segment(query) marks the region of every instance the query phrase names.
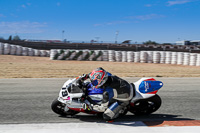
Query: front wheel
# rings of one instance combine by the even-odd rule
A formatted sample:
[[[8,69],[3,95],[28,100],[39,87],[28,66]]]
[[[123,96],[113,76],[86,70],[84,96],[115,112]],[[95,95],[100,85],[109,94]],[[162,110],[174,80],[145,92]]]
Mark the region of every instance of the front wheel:
[[[134,103],[134,107],[131,106],[130,108],[130,112],[131,112],[136,115],[148,115],[156,111],[160,108],[162,102],[160,97],[157,95],[154,96],[147,99],[138,100],[138,101]]]
[[[63,103],[62,103],[56,99],[52,102],[51,107],[52,111],[56,113],[57,114],[61,115],[62,116],[70,115],[74,115],[78,113],[80,113],[72,110],[64,111],[65,104],[64,106]]]

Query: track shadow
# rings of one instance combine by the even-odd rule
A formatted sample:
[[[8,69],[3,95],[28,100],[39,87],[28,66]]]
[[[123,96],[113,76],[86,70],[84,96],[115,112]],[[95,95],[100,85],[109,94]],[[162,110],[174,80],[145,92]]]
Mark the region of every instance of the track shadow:
[[[114,120],[116,121],[112,124],[116,125],[133,126],[146,126],[146,124],[149,126],[156,126],[160,125],[165,121],[186,121],[184,120],[191,121],[195,119],[185,118],[181,117],[181,115],[177,115],[165,114],[150,114],[152,115],[145,116],[141,116],[127,115],[121,118]],[[137,123],[137,121],[142,121],[143,123],[144,124]]]
[[[86,115],[78,114],[80,115],[72,116],[66,116],[68,117],[81,120],[79,121],[88,122],[105,123],[111,124],[114,125],[134,126],[147,126],[144,124],[148,124],[148,126],[156,126],[161,124],[165,121],[178,121],[193,120],[195,119],[185,118],[181,117],[181,115],[161,114],[153,114],[146,116],[141,116],[129,115],[129,114],[122,117],[116,119],[112,122],[107,122],[101,117],[99,117],[95,115]],[[62,117],[65,118],[67,118],[66,117]]]

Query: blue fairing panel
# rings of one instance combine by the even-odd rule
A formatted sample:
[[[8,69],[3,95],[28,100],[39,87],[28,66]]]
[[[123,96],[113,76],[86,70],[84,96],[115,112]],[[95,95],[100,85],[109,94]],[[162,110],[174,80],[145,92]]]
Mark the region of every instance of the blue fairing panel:
[[[87,91],[88,95],[94,95],[99,94],[103,94],[104,91],[107,91],[109,94],[109,100],[111,100],[112,99],[114,95],[113,90],[113,88],[109,87],[104,88],[106,89],[98,88],[99,89],[95,88],[91,83],[87,86]]]
[[[139,91],[142,93],[149,93],[160,89],[163,85],[164,84],[160,81],[142,81],[140,85],[139,86]]]
[[[89,95],[102,94],[103,94],[104,90],[105,89],[99,88],[98,89],[96,88],[90,83],[87,87],[88,96]]]

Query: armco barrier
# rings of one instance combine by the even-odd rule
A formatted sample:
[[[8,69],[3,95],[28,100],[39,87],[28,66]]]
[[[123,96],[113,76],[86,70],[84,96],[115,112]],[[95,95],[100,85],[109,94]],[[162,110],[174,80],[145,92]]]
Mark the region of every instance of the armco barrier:
[[[82,61],[80,60],[93,61],[101,61],[120,62],[127,62],[146,63],[155,63],[168,64],[187,65],[196,66],[200,66],[200,54],[194,53],[183,52],[159,51],[142,51],[138,52],[128,51],[124,51],[104,50],[68,50],[70,49],[64,50],[57,49],[54,49],[50,50],[50,59],[53,60],[77,60]]]

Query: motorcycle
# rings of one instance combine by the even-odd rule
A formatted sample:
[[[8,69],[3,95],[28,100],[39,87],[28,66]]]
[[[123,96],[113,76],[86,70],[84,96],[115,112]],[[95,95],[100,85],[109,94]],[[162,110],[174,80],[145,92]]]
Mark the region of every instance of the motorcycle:
[[[63,116],[69,115],[73,115],[77,114],[81,112],[89,114],[93,114],[102,115],[102,112],[99,112],[95,110],[93,110],[92,106],[96,104],[101,104],[103,97],[103,95],[104,89],[100,88],[96,89],[89,81],[84,81],[83,85],[87,87],[85,89],[81,88],[79,83],[77,83],[78,78],[73,78],[75,79],[70,79],[64,83],[64,84],[59,93],[59,97],[55,99],[52,103],[51,108],[55,113],[60,115]],[[161,104],[161,98],[156,94],[158,91],[163,85],[162,81],[157,81],[153,78],[141,78],[141,79],[134,83],[130,83],[132,91],[132,95],[133,95],[128,105],[119,111],[119,115],[117,117],[126,115],[127,112],[131,112],[135,115],[148,115],[156,111],[160,108]],[[111,100],[110,101],[110,105],[116,101],[117,100],[113,99]],[[112,93],[112,88],[105,88],[111,93]]]

